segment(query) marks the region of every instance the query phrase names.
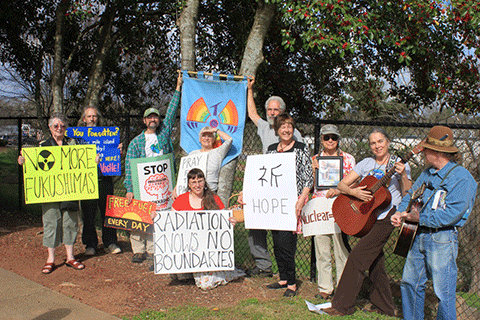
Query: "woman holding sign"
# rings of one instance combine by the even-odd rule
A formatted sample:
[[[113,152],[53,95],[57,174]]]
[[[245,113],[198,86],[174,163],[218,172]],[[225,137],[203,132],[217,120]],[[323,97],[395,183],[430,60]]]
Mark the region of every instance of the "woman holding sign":
[[[299,222],[297,231],[301,230],[300,217],[302,209],[308,197],[310,190],[313,185],[313,178],[311,160],[308,149],[306,145],[293,139],[293,135],[295,128],[295,123],[293,119],[290,115],[284,113],[275,117],[274,124],[274,129],[276,134],[281,142],[269,145],[267,153],[294,152],[296,157],[296,167],[297,189],[298,199],[295,206],[297,218]],[[274,289],[287,288],[283,296],[292,297],[296,295],[296,290],[295,257],[297,242],[297,236],[296,232],[272,230],[272,234],[274,245],[274,252],[277,262],[280,277],[280,281],[267,285],[267,288]]]
[[[189,155],[191,155],[208,152],[208,160],[206,168],[206,181],[213,192],[216,192],[218,188],[219,173],[222,166],[222,162],[231,148],[232,142],[232,138],[226,133],[216,128],[211,128],[209,125],[201,129],[199,133],[199,140],[201,145],[201,149],[195,150],[190,152]],[[217,137],[220,137],[223,141],[222,145],[215,147]],[[177,188],[174,188],[173,195],[174,200],[177,196]]]
[[[412,185],[410,174],[410,168],[408,164],[403,164],[398,157],[389,153],[390,140],[384,130],[379,128],[374,128],[368,138],[370,147],[374,156],[365,159],[358,163],[340,182],[337,187],[341,193],[354,197],[363,201],[370,201],[373,197],[371,191],[366,189],[367,185],[354,185],[357,180],[372,175],[379,180],[393,169],[394,173],[387,184],[392,199],[390,203],[374,211],[376,215],[376,220],[371,230],[363,236],[353,249],[348,258],[342,275],[332,300],[332,308],[322,309],[328,314],[334,316],[341,316],[355,313],[355,305],[357,296],[360,291],[363,281],[367,273],[372,281],[372,287],[370,291],[370,301],[373,305],[373,309],[379,313],[395,317],[394,305],[388,277],[385,268],[385,259],[383,248],[394,228],[390,223],[390,218],[395,212],[395,206],[399,204],[402,197]]]
[[[337,286],[339,281],[348,257],[348,251],[343,241],[341,233],[333,233],[335,234],[315,235],[314,237],[318,284],[319,294],[316,295],[317,298],[327,299],[331,298],[334,289],[331,262],[331,243],[333,239],[336,269]],[[340,134],[337,127],[331,124],[327,124],[322,127],[320,131],[321,135],[321,140],[323,151],[312,158],[312,170],[319,169],[318,157],[342,156],[343,160],[343,178],[352,170],[355,165],[355,160],[353,156],[339,149],[339,144]],[[333,198],[341,193],[337,188],[331,188],[327,190],[314,189],[313,198]]]
[[[177,197],[172,206],[172,210],[181,211],[215,210],[221,210],[225,208],[219,197],[210,189],[202,170],[195,168],[188,172],[188,189],[189,191]],[[220,285],[226,284],[231,281],[246,275],[243,271],[236,269],[232,271],[198,272],[193,274],[197,286],[204,290],[212,289]],[[176,274],[171,276],[182,281],[191,278],[191,274]],[[235,226],[237,220],[233,217],[229,217],[229,221]]]
[[[55,248],[64,243],[67,257],[65,264],[70,267],[76,270],[81,270],[85,268],[83,264],[76,260],[73,253],[73,249],[77,234],[78,212],[79,210],[78,201],[68,201],[64,202],[42,203],[42,218],[44,234],[43,235],[43,244],[47,249],[48,256],[45,264],[42,269],[42,274],[50,274],[55,268]],[[51,137],[40,143],[40,147],[53,146],[60,146],[68,144],[74,144],[74,141],[66,138],[65,133],[67,126],[66,117],[62,114],[53,114],[48,122]],[[19,166],[25,164],[25,159],[21,154],[18,159]]]

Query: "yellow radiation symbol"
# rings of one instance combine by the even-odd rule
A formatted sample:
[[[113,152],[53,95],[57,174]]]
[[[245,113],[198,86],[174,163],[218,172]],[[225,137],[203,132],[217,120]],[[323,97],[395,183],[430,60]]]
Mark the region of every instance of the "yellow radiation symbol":
[[[37,161],[40,168],[41,169],[44,171],[48,171],[53,167],[55,162],[55,158],[53,154],[47,150],[42,150],[44,151],[41,151],[37,158]]]

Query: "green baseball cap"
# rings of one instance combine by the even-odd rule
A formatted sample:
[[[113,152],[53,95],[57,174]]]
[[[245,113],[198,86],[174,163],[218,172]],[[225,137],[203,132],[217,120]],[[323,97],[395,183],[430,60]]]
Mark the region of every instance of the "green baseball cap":
[[[155,108],[151,107],[153,108],[148,108],[144,113],[143,118],[145,118],[152,114],[156,114],[157,116],[161,116],[160,115],[159,111]]]

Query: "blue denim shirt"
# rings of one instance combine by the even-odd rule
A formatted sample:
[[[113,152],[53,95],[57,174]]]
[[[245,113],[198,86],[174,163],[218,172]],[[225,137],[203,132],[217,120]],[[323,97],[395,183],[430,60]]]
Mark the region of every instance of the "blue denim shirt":
[[[439,228],[449,226],[454,226],[459,227],[463,226],[472,210],[475,201],[477,185],[472,175],[465,168],[458,166],[452,170],[445,180],[441,182],[450,170],[456,164],[450,161],[441,169],[437,171],[432,167],[428,168],[422,172],[407,195],[402,200],[398,208],[400,212],[405,211],[411,196],[411,190],[416,190],[425,182],[427,186],[422,198],[424,202],[428,202],[420,213],[419,225],[434,228]],[[441,192],[446,192],[443,199],[437,199],[433,193],[438,186],[436,193]],[[433,207],[436,202],[437,206],[435,210]]]

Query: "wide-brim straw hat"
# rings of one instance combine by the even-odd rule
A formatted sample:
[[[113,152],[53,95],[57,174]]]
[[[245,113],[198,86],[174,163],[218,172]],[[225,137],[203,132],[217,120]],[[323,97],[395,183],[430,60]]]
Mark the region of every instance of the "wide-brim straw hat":
[[[453,133],[451,129],[445,126],[435,126],[430,129],[426,139],[419,144],[419,146],[425,148],[441,152],[450,153],[455,153],[459,151],[454,145],[453,137]]]

